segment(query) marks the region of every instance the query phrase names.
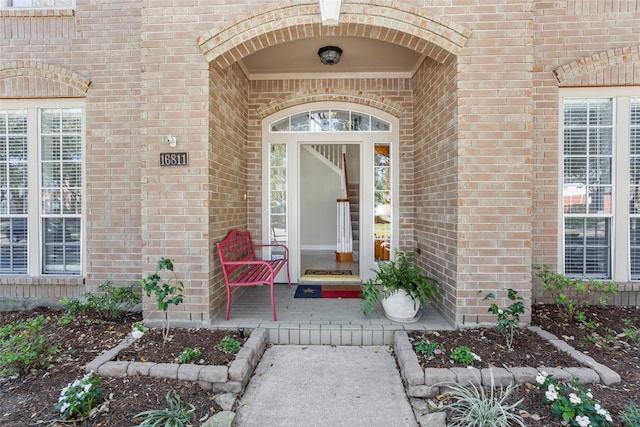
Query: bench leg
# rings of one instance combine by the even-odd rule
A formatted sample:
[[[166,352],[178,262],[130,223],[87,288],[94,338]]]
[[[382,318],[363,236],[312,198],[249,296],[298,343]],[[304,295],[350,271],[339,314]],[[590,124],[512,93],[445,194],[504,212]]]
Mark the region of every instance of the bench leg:
[[[275,303],[274,292],[274,284],[272,281],[270,284],[271,301],[273,314],[273,320],[276,321],[277,321],[276,309]]]
[[[227,297],[226,316],[226,320],[229,320],[230,309],[231,301],[231,290],[229,286],[228,285],[226,286],[227,292]]]
[[[289,264],[288,259],[286,264],[287,266],[287,275],[288,283],[288,287],[291,288],[291,283],[289,269]]]

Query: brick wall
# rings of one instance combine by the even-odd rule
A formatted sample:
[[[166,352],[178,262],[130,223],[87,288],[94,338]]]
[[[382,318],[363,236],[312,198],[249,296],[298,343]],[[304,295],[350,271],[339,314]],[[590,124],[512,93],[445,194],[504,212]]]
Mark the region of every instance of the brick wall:
[[[415,144],[412,155],[415,160],[414,189],[415,217],[415,246],[421,253],[415,257],[417,265],[439,281],[438,287],[443,297],[442,301],[435,304],[443,311],[447,318],[453,319],[457,310],[458,294],[455,281],[458,267],[458,235],[457,231],[458,201],[458,184],[457,173],[458,155],[456,112],[457,107],[456,86],[457,79],[450,77],[455,76],[457,63],[453,60],[446,64],[441,64],[427,59],[412,79],[414,102],[414,120],[413,125]]]
[[[534,230],[533,239],[533,266],[547,264],[553,269],[558,268],[557,262],[561,243],[562,211],[560,203],[561,193],[561,153],[559,130],[558,88],[568,86],[615,86],[640,84],[640,3],[632,2],[571,0],[567,2],[536,4],[532,8],[534,36],[533,101],[534,115],[532,139],[534,148],[533,203],[532,226]],[[640,288],[637,283],[632,284],[618,283],[619,293],[612,302],[624,305],[640,305]],[[551,300],[538,280],[534,280],[534,301],[547,302]]]
[[[140,54],[141,60],[141,133],[139,143],[142,171],[141,190],[142,233],[140,270],[145,275],[153,270],[159,257],[167,257],[173,260],[177,278],[183,282],[185,287],[183,304],[169,308],[169,316],[173,325],[192,325],[205,324],[210,321],[209,309],[212,280],[213,253],[209,222],[212,215],[211,156],[215,147],[211,145],[211,126],[219,127],[220,122],[210,120],[223,112],[212,111],[221,105],[213,103],[211,93],[216,87],[210,87],[211,72],[195,41],[198,34],[210,28],[216,15],[214,6],[198,7],[195,1],[146,1],[142,14],[141,31],[142,37]],[[159,167],[159,152],[188,152],[188,167]],[[154,296],[143,300],[145,322],[155,324],[164,314],[157,309]],[[177,145],[174,149],[164,142],[167,134],[177,137]]]
[[[117,285],[136,283],[140,276],[141,235],[140,196],[140,17],[140,2],[110,1],[79,1],[77,11],[0,11],[0,96],[9,98],[84,97],[86,101],[85,197],[86,201],[86,274],[84,278],[27,278],[5,277],[0,281],[4,302],[14,301],[26,305],[58,300],[63,297],[76,297],[109,278]]]
[[[174,321],[205,323],[224,303],[224,290],[213,244],[232,227],[247,226],[255,234],[260,234],[261,140],[260,116],[278,99],[300,104],[305,93],[315,101],[335,92],[356,99],[359,92],[373,96],[362,101],[372,106],[376,95],[389,100],[388,112],[399,104],[401,161],[401,247],[408,250],[420,247],[419,265],[439,278],[446,296],[441,308],[456,325],[494,320],[477,294],[513,288],[530,301],[532,264],[556,264],[558,252],[559,209],[558,86],[640,84],[638,41],[640,10],[630,2],[577,0],[554,2],[491,0],[474,3],[459,0],[343,1],[343,26],[325,28],[317,24],[316,0],[282,0],[280,9],[270,1],[233,1],[231,5],[182,0],[140,2],[79,0],[77,10],[51,13],[4,11],[0,12],[0,96],[83,96],[86,100],[86,194],[87,258],[85,279],[0,279],[4,298],[27,299],[73,297],[109,278],[117,284],[132,284],[152,270],[159,256],[170,256],[187,288],[184,305],[171,309]],[[269,45],[305,37],[333,35],[371,37],[407,46],[431,57],[412,79],[359,79],[247,81],[236,63],[240,58]],[[160,168],[158,154],[171,151],[189,152],[188,168]],[[160,319],[152,299],[144,300],[147,320]],[[166,133],[178,137],[178,148],[172,149],[163,142]],[[227,26],[228,43],[224,49],[215,35]]]
[[[492,322],[495,318],[487,313],[488,304],[481,297],[492,291],[498,295],[497,305],[507,305],[506,288],[514,288],[529,303],[531,295],[531,217],[532,167],[531,124],[533,120],[531,71],[533,55],[531,1],[504,1],[482,2],[478,6],[456,1],[439,3],[429,10],[469,29],[471,33],[467,44],[457,57],[457,64],[450,66],[440,84],[456,88],[455,100],[448,94],[434,91],[425,93],[443,106],[435,110],[450,112],[431,126],[436,134],[420,136],[432,144],[449,142],[451,147],[444,155],[425,163],[440,162],[445,174],[439,181],[434,180],[436,167],[423,175],[428,182],[424,198],[432,188],[445,204],[438,208],[416,205],[417,210],[425,209],[431,214],[420,226],[425,227],[422,238],[440,248],[439,254],[445,266],[434,267],[435,256],[428,264],[441,271],[448,283],[455,283],[455,289],[445,288],[445,311],[456,325]],[[429,233],[429,224],[447,221],[447,214],[454,225]],[[432,66],[429,72],[436,72],[438,79],[444,70]],[[455,177],[445,176],[455,164]],[[457,123],[456,137],[450,134]],[[523,316],[522,321],[528,321],[529,316]],[[420,122],[416,113],[416,123]]]
[[[256,158],[251,154],[253,150],[247,139],[248,91],[248,81],[237,64],[222,71],[212,69],[211,74],[209,124],[209,165],[210,187],[209,232],[211,236],[211,246],[223,239],[232,228],[246,229],[249,215],[248,210],[249,200],[245,198],[249,192],[247,181],[255,177],[249,178],[248,170],[249,158]],[[213,249],[212,253],[214,269],[210,274],[209,301],[210,312],[223,315],[226,305],[226,292],[217,250]],[[234,288],[234,295],[241,288]]]
[[[331,79],[275,81],[267,80],[251,81],[249,88],[249,101],[248,176],[248,226],[253,235],[261,236],[262,201],[261,197],[262,181],[262,118],[259,111],[274,112],[264,107],[278,99],[293,100],[281,103],[284,108],[314,101],[325,101],[328,93],[339,100],[392,110],[393,106],[376,105],[375,101],[401,106],[403,112],[400,119],[400,224],[400,247],[406,250],[413,248],[413,182],[412,178],[413,166],[412,147],[413,143],[412,116],[412,97],[410,81],[406,79]]]

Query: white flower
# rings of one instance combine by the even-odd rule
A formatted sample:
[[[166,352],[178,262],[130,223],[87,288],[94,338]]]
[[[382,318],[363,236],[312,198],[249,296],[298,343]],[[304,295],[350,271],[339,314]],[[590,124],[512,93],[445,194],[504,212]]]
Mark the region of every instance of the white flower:
[[[586,394],[588,397],[592,399],[593,397],[592,393],[590,392],[592,391],[588,391]]]
[[[588,427],[591,425],[589,417],[585,416],[577,416],[575,419],[579,426],[582,427]]]
[[[548,374],[546,372],[542,371],[536,377],[536,382],[541,385],[545,383]]]
[[[89,392],[92,386],[93,385],[89,383],[84,386],[84,392],[87,393]]]
[[[70,407],[70,405],[67,401],[67,403],[64,403],[61,407],[60,412],[63,413]]]
[[[570,402],[576,405],[580,404],[582,401],[580,397],[579,397],[574,393],[570,393],[569,398]]]
[[[137,329],[134,329],[132,332],[132,334],[133,338],[137,339],[141,338],[144,334],[145,333]]]
[[[498,314],[504,314],[504,310],[500,309],[498,310]]]
[[[613,420],[612,419],[609,413],[606,409],[602,408],[600,404],[596,403],[595,402],[594,409],[596,410],[597,414],[604,417],[607,421],[611,422]]]
[[[549,388],[547,390],[544,394],[546,398],[552,402],[558,398],[558,393],[556,389],[553,385],[554,384],[549,384]]]
[[[551,384],[548,389],[545,393],[545,397],[550,401],[555,401],[558,397],[557,392],[553,384]]]

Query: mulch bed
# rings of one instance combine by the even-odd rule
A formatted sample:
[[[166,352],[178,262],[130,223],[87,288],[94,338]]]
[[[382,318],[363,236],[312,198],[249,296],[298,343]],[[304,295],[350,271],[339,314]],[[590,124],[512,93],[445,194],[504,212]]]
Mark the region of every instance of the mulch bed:
[[[18,318],[27,319],[41,314],[49,319],[47,330],[50,342],[58,347],[52,366],[48,369],[24,373],[16,378],[0,378],[0,425],[17,426],[56,425],[57,415],[53,410],[63,386],[85,375],[84,366],[103,351],[115,346],[130,332],[134,323],[141,321],[140,315],[132,315],[121,323],[99,322],[85,316],[77,316],[71,324],[61,325],[57,323],[63,313],[46,309],[0,314],[0,326]],[[588,307],[585,311],[586,318],[594,321],[599,326],[589,327],[576,322],[566,322],[555,307],[536,305],[532,312],[533,323],[564,339],[574,347],[613,369],[623,377],[623,383],[610,386],[592,385],[594,397],[615,415],[630,401],[640,402],[640,352],[638,344],[620,336],[625,320],[640,328],[640,309]],[[102,378],[105,400],[97,417],[75,423],[77,427],[110,426],[124,427],[137,425],[141,420],[135,420],[134,415],[145,410],[166,408],[165,396],[172,390],[197,408],[194,418],[196,426],[218,410],[213,400],[214,394],[203,390],[199,385],[182,381],[144,377]],[[503,336],[495,337],[492,330],[440,332],[438,340],[448,351],[459,345],[472,346],[475,341],[479,346],[474,350],[486,364],[490,362],[498,366],[542,365],[551,366],[570,366],[561,353],[553,355],[550,361],[544,360],[549,351],[544,340],[521,336],[515,338],[516,351],[506,351]],[[210,330],[182,330],[171,328],[172,340],[163,344],[159,331],[152,330],[131,349],[130,360],[160,362],[155,356],[166,355],[165,361],[171,361],[186,347],[206,349],[214,348],[217,344],[215,340],[230,333],[226,332],[217,337],[209,336]],[[555,426],[560,425],[541,401],[541,394],[534,386],[519,386],[514,397],[526,399],[521,406],[529,416],[526,421],[529,426]],[[146,347],[145,341],[156,342]],[[196,341],[186,340],[195,337]],[[450,362],[439,361],[445,365]]]
[[[116,360],[123,361],[149,362],[160,363],[180,363],[179,355],[187,348],[200,350],[200,357],[188,363],[204,365],[210,365],[227,366],[235,360],[235,353],[226,353],[220,350],[216,343],[220,343],[227,336],[237,340],[242,347],[248,337],[243,334],[231,331],[189,328],[177,330],[172,329],[167,340],[163,340],[161,329],[151,329],[127,348],[119,352]]]
[[[447,331],[414,332],[409,334],[409,340],[415,344],[423,339],[442,345],[445,351],[442,356],[429,358],[417,352],[420,364],[424,368],[444,368],[465,366],[454,362],[449,356],[454,349],[461,346],[469,347],[481,360],[477,360],[469,366],[477,368],[485,368],[490,366],[501,367],[538,367],[542,366],[555,367],[564,367],[581,366],[575,360],[566,353],[558,350],[546,340],[542,340],[536,333],[526,329],[516,329],[511,351],[507,348],[504,336],[493,329],[480,328],[476,329]]]
[[[608,386],[600,384],[589,385],[597,401],[611,412],[614,418],[631,402],[640,403],[640,343],[624,335],[623,330],[633,325],[640,329],[640,308],[589,306],[578,309],[584,314],[584,322],[567,321],[555,305],[534,305],[532,312],[532,324],[547,331],[620,374],[622,379],[621,383]],[[416,342],[423,338],[439,344],[445,349],[444,357],[425,358],[417,354],[422,367],[440,368],[458,366],[447,357],[454,348],[461,346],[467,346],[482,359],[471,366],[484,369],[490,365],[501,367],[528,366],[570,367],[579,365],[575,360],[541,339],[534,333],[524,329],[517,333],[513,343],[514,351],[507,351],[504,337],[495,330],[487,329],[472,329],[474,330],[442,331],[410,334],[410,339]],[[509,401],[524,399],[520,407],[527,426],[545,427],[561,425],[542,401],[543,394],[533,385],[524,383],[516,388]]]

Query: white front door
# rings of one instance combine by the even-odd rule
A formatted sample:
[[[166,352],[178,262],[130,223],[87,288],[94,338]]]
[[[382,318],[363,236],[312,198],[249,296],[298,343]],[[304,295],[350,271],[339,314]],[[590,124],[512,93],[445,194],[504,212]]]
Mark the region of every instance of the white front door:
[[[300,193],[306,189],[301,183],[305,172],[305,146],[311,144],[358,145],[359,176],[349,176],[349,182],[360,182],[359,248],[360,278],[365,281],[372,277],[377,260],[384,259],[398,243],[398,120],[382,112],[357,105],[319,103],[296,107],[275,114],[263,120],[263,217],[263,242],[285,243],[289,249],[291,277],[293,282],[297,282],[302,274],[300,259],[304,229],[301,216],[302,204],[310,195]],[[327,229],[312,231],[336,238],[336,230],[323,222],[316,225]],[[333,185],[334,178],[327,175],[325,185]],[[281,273],[277,281],[286,282],[286,277]],[[278,256],[277,251],[268,256]]]

